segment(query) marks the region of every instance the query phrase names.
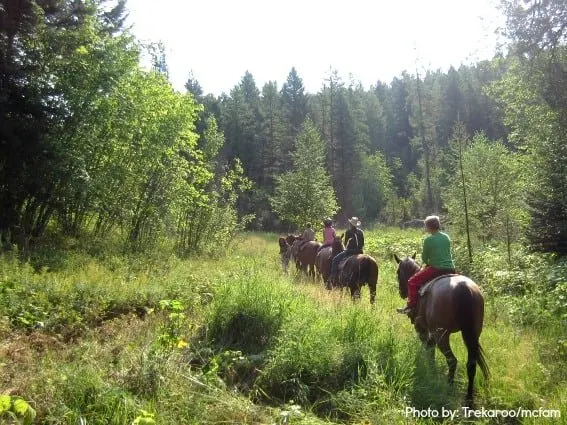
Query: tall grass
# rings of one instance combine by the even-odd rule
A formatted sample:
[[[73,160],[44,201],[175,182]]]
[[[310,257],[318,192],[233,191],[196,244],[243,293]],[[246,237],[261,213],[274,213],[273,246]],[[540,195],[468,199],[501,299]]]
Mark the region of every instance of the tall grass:
[[[353,303],[346,293],[325,290],[321,284],[281,273],[275,234],[247,234],[236,240],[225,258],[198,258],[182,260],[163,255],[160,260],[147,262],[146,258],[71,252],[50,271],[6,257],[0,259],[0,386],[4,392],[25,398],[39,412],[35,423],[64,424],[131,424],[143,409],[154,414],[157,424],[173,423],[196,424],[208,423],[295,424],[342,423],[390,424],[437,423],[442,421],[405,416],[405,408],[460,409],[466,390],[466,350],[458,333],[450,339],[459,362],[454,387],[446,383],[447,365],[439,350],[431,364],[407,318],[394,312],[404,302],[399,298],[392,254],[407,255],[419,249],[420,232],[378,229],[367,233],[367,251],[377,258],[380,271],[376,306],[370,306],[366,287],[359,302]],[[561,420],[525,420],[521,423],[565,423],[567,399],[564,366],[566,357],[557,345],[562,330],[554,320],[548,328],[528,326],[508,319],[499,295],[487,289],[487,312],[481,341],[494,377],[489,383],[476,373],[477,406],[489,409],[562,408]],[[511,423],[485,418],[474,423]],[[175,301],[182,311],[167,309]],[[461,416],[456,422],[470,423]]]

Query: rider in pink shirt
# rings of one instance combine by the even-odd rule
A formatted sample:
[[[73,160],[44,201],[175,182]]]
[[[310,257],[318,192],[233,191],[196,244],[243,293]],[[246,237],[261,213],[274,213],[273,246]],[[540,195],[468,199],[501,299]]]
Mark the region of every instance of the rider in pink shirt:
[[[332,221],[330,218],[326,218],[323,222],[325,227],[324,226],[323,233],[323,245],[321,248],[332,245],[336,236],[336,234],[335,230],[332,226]]]

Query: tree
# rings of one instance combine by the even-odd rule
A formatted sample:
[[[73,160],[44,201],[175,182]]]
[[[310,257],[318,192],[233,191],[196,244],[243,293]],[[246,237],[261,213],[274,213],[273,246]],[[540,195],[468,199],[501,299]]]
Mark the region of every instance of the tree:
[[[106,12],[102,12],[101,1],[86,2],[70,1],[20,1],[8,0],[0,5],[0,207],[2,211],[0,222],[0,237],[10,243],[16,242],[24,249],[31,238],[41,236],[61,201],[70,195],[68,188],[74,185],[75,192],[86,180],[83,165],[70,146],[81,117],[86,117],[95,97],[108,94],[115,82],[115,72],[133,57],[131,48],[124,49],[127,37],[116,33],[120,31],[124,13],[123,2]],[[107,67],[111,61],[116,61],[116,67]]]
[[[329,177],[324,167],[325,156],[324,151],[324,144],[316,128],[310,119],[306,119],[295,143],[296,148],[292,155],[293,161],[293,167],[291,171],[277,177],[275,193],[270,203],[280,218],[298,227],[303,226],[307,222],[317,222],[328,216],[334,215],[338,208],[334,192]]]
[[[386,206],[389,200],[391,200],[394,193],[393,179],[391,171],[382,153],[377,152],[372,155],[363,157],[359,176],[357,176],[357,182],[355,187],[354,206],[360,217],[367,221],[377,220]]]
[[[523,157],[518,154],[511,154],[502,143],[491,141],[483,134],[479,133],[473,137],[470,147],[463,149],[463,145],[467,144],[461,129],[461,133],[455,133],[454,148],[460,152],[461,161],[455,161],[455,167],[453,177],[453,183],[445,193],[445,199],[453,224],[457,229],[462,230],[467,228],[465,211],[468,213],[471,234],[482,241],[497,240],[511,242],[512,238],[520,235],[519,231],[525,223],[525,207],[524,203],[525,181]],[[463,196],[463,179],[467,197]]]
[[[282,115],[285,129],[283,150],[289,152],[294,149],[294,142],[298,134],[302,127],[303,122],[307,116],[307,98],[302,80],[293,66],[286,80],[281,89]],[[283,157],[283,167],[287,169],[291,165],[290,158]]]
[[[517,0],[502,0],[507,17],[506,33],[513,43],[517,57],[507,76],[496,89],[506,114],[506,120],[514,131],[513,138],[527,149],[533,162],[533,184],[528,196],[532,221],[528,234],[531,244],[536,249],[567,254],[567,151],[565,140],[567,133],[567,52],[567,3],[562,0],[527,0],[521,2]]]

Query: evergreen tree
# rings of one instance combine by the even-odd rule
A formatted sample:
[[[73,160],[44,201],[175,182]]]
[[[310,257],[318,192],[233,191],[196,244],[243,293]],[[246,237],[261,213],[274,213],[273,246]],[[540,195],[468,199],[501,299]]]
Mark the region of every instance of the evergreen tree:
[[[303,226],[308,222],[318,222],[328,216],[334,215],[338,208],[334,192],[328,175],[323,166],[325,154],[324,149],[324,143],[312,121],[307,119],[304,123],[295,143],[296,148],[292,155],[293,161],[293,169],[277,177],[275,194],[271,199],[271,205],[282,220],[292,224],[298,228]]]
[[[277,87],[277,83],[270,81],[263,86],[261,104],[264,120],[261,135],[261,163],[263,172],[260,185],[270,191],[273,189],[274,177],[285,170],[283,165],[286,161],[286,155],[283,151],[284,139],[284,125],[282,117],[281,100]]]
[[[294,148],[294,142],[298,133],[301,130],[303,122],[307,116],[307,96],[304,89],[303,82],[296,70],[293,66],[286,81],[283,85],[281,90],[282,112],[282,116],[285,128],[283,152],[291,152]],[[282,165],[285,168],[291,166],[290,157],[284,157]]]

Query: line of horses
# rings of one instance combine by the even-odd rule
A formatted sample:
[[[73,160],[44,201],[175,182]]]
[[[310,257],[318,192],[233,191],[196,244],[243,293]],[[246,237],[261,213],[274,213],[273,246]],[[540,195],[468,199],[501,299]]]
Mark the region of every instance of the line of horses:
[[[435,346],[438,347],[445,357],[449,368],[448,381],[453,384],[457,361],[451,349],[449,340],[450,334],[460,331],[468,352],[467,367],[468,382],[466,400],[467,405],[473,406],[473,386],[477,364],[488,381],[490,374],[483,350],[479,342],[483,326],[484,312],[484,301],[482,293],[477,284],[466,276],[458,275],[447,275],[435,279],[422,287],[415,315],[411,319],[417,333],[433,359]],[[290,263],[295,264],[297,269],[306,274],[314,280],[318,278],[328,283],[332,258],[345,249],[340,236],[336,238],[331,246],[324,247],[316,241],[304,242],[300,236],[289,235],[279,238],[281,261],[283,269],[287,274]],[[378,280],[378,264],[374,258],[366,254],[358,254],[345,258],[339,265],[338,279],[335,287],[350,289],[352,300],[359,299],[361,287],[366,284],[370,287],[370,304],[375,303]],[[414,256],[402,259],[394,254],[394,258],[398,265],[397,272],[398,288],[401,298],[407,298],[407,287],[409,278],[420,269]],[[328,285],[326,289],[334,289]]]
[[[290,262],[296,264],[296,268],[306,274],[314,280],[319,278],[328,283],[332,259],[345,249],[341,237],[337,236],[331,246],[324,246],[320,243],[315,241],[305,241],[300,237],[292,235],[279,238],[280,250],[282,257],[282,266],[287,273]],[[366,254],[357,254],[346,258],[338,264],[338,277],[334,287],[345,288],[350,290],[352,298],[356,299],[360,297],[361,286],[368,284],[370,291],[370,303],[375,303],[376,290],[378,279],[378,265],[374,258]]]

